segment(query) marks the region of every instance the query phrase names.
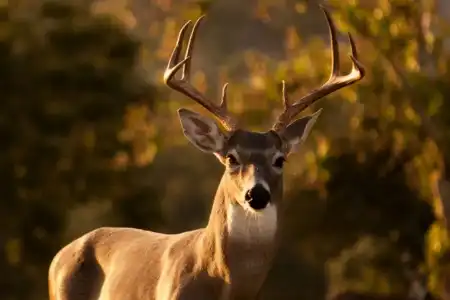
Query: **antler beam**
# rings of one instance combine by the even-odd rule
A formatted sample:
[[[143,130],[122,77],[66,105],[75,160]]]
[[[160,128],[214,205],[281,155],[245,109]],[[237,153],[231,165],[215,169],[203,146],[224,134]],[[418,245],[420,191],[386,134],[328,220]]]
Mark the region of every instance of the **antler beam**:
[[[360,80],[364,77],[365,73],[363,66],[358,60],[356,47],[353,39],[349,32],[348,36],[351,47],[351,52],[350,57],[352,61],[352,71],[346,75],[339,75],[340,71],[339,46],[336,37],[336,29],[331,17],[324,7],[321,6],[326,18],[328,24],[331,42],[332,64],[332,69],[330,77],[321,87],[314,90],[291,105],[286,92],[285,81],[282,82],[282,94],[284,106],[284,111],[279,116],[272,129],[275,131],[279,132],[285,129],[293,120],[297,115],[315,102],[328,95],[342,88],[352,84]]]
[[[204,17],[202,15],[195,23],[191,32],[185,52],[184,58],[180,61],[180,56],[182,48],[182,44],[184,40],[187,29],[191,22],[191,21],[186,22],[184,26],[180,30],[177,41],[170,58],[164,74],[164,80],[165,84],[187,96],[201,105],[217,117],[221,124],[229,131],[235,130],[237,126],[237,120],[227,111],[227,84],[224,85],[222,92],[221,103],[218,105],[209,100],[189,82],[191,62],[194,41],[199,26]],[[182,74],[180,79],[174,78],[180,69],[182,69]]]

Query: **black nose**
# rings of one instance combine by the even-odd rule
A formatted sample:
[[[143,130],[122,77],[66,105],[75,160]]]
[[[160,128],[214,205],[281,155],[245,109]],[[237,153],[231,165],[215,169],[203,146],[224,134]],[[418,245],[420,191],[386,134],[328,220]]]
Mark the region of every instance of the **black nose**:
[[[245,199],[249,204],[252,208],[256,210],[265,208],[270,201],[271,200],[271,196],[269,192],[264,186],[260,184],[256,184],[254,187],[247,191],[245,195]]]

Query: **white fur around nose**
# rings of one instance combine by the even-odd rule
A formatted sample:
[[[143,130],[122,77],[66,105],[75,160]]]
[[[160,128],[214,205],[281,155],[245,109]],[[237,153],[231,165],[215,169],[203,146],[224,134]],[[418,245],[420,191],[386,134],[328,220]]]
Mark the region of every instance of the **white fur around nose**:
[[[259,211],[255,211],[249,207],[244,207],[237,204],[231,204],[228,206],[227,217],[227,222],[229,237],[234,240],[239,240],[258,243],[259,242],[268,242],[273,240],[277,229],[277,210],[275,205],[270,204],[265,208]]]

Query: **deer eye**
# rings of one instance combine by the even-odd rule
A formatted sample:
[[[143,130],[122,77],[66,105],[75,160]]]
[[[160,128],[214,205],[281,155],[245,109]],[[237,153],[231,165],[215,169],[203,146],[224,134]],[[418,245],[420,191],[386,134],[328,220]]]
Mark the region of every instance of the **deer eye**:
[[[232,154],[228,154],[226,157],[227,161],[230,166],[234,166],[239,165],[239,161],[237,160],[236,156],[235,156]]]
[[[280,169],[283,168],[285,161],[286,161],[285,157],[281,156],[279,157],[274,161],[273,166]]]

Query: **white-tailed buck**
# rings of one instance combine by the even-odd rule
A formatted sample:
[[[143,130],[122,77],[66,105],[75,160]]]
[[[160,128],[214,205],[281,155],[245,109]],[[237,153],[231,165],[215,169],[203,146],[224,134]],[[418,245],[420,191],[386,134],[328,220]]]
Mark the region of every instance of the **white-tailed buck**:
[[[296,116],[320,98],[360,80],[364,75],[364,70],[358,60],[355,45],[350,35],[352,71],[343,77],[339,75],[339,49],[334,25],[328,13],[324,10],[330,31],[332,56],[332,70],[330,79],[322,86],[294,103],[288,101],[284,84],[283,91],[284,110],[279,116],[272,129],[266,132],[251,132],[239,128],[236,120],[227,112],[226,85],[224,86],[221,103],[216,105],[189,83],[190,66],[194,41],[198,27],[203,19],[199,18],[194,25],[183,57],[181,57],[182,46],[190,21],[183,25],[163,78],[166,84],[197,102],[212,113],[222,125],[223,129],[212,119],[186,109],[179,109],[178,112],[184,134],[191,143],[204,152],[214,154],[224,166],[225,170],[215,195],[209,220],[205,228],[176,234],[165,234],[130,228],[101,228],[85,234],[62,249],[52,261],[49,272],[49,290],[51,299],[64,300],[86,300],[97,299],[120,300],[155,299],[159,300],[256,299],[271,265],[279,240],[280,207],[282,203],[282,182],[283,166],[288,155],[296,150],[308,135],[320,112],[295,120]],[[181,71],[181,77],[175,77]]]

